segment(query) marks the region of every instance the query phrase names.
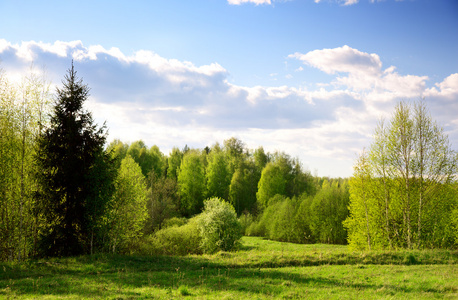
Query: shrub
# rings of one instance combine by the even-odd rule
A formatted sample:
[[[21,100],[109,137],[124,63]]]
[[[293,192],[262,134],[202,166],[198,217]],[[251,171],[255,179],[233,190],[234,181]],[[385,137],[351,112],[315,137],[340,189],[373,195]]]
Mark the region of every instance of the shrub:
[[[255,220],[246,228],[245,233],[248,236],[256,236],[265,237],[266,235],[266,231],[265,224],[259,220]]]
[[[209,253],[214,253],[221,250],[228,251],[235,249],[242,235],[240,222],[237,220],[237,216],[234,208],[231,204],[219,198],[212,198],[204,201],[204,210],[197,218],[199,231],[201,238],[201,247],[204,252]]]
[[[247,229],[253,224],[254,220],[252,215],[248,212],[245,212],[247,213],[243,213],[239,218],[239,221],[241,225],[242,230],[242,234],[247,235]]]
[[[176,255],[199,254],[203,253],[200,247],[201,239],[199,232],[196,218],[188,220],[187,224],[180,226],[174,226],[163,228],[150,237],[149,246],[152,248],[148,251],[150,254],[169,255]]]
[[[172,227],[177,227],[182,226],[186,224],[187,224],[187,219],[185,218],[172,217],[172,218],[164,220],[163,224],[162,225],[163,228]]]

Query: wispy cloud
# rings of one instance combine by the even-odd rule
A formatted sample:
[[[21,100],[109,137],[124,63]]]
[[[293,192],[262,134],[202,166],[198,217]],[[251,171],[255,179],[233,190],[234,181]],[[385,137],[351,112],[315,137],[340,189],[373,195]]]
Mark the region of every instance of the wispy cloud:
[[[227,0],[227,2],[231,5],[241,5],[245,3],[252,3],[256,5],[271,5],[273,1],[274,0]],[[313,0],[316,4],[323,2],[332,2],[337,3],[343,6],[349,6],[353,5],[358,4],[360,0]],[[382,2],[387,0],[367,0],[371,3]],[[395,0],[396,2],[400,2],[405,0]]]
[[[271,4],[271,0],[228,0],[228,3],[232,5],[240,5],[246,3],[254,3],[256,5],[266,4],[269,5]]]
[[[345,6],[350,5],[356,4],[360,1],[358,0],[327,0],[327,2],[336,2],[341,4]],[[315,3],[319,3],[324,1],[323,0],[314,0]],[[373,2],[373,0],[370,1]]]
[[[326,2],[334,2],[340,4],[344,6],[348,6],[356,4],[358,4],[360,0],[314,0],[315,3]],[[368,0],[370,3],[383,2],[388,0]],[[405,1],[403,0],[395,0],[393,1],[400,2]]]
[[[292,54],[288,58],[304,62],[302,69],[304,73],[307,67],[313,67],[333,76],[333,80],[318,85],[296,86],[248,86],[236,85],[229,82],[229,71],[216,62],[200,66],[184,61],[162,57],[153,51],[140,50],[128,55],[116,48],[106,49],[100,45],[84,46],[81,41],[47,43],[27,42],[13,44],[0,39],[0,65],[9,74],[26,72],[31,62],[38,66],[45,65],[51,80],[58,84],[73,59],[78,73],[91,88],[91,96],[87,105],[98,122],[107,121],[111,138],[119,138],[125,141],[142,139],[149,145],[157,144],[165,153],[174,146],[188,146],[202,147],[233,136],[239,137],[251,147],[262,145],[269,150],[283,150],[298,157],[312,169],[318,169],[322,175],[348,176],[356,153],[369,144],[371,135],[377,119],[381,116],[389,114],[397,100],[427,97],[432,113],[442,121],[451,135],[452,142],[458,143],[458,121],[456,116],[458,92],[458,74],[453,74],[429,88],[425,85],[429,79],[425,76],[398,74],[394,65],[384,69],[378,54],[366,53],[348,46]],[[340,170],[318,168],[319,161],[333,162],[330,166],[339,166]]]

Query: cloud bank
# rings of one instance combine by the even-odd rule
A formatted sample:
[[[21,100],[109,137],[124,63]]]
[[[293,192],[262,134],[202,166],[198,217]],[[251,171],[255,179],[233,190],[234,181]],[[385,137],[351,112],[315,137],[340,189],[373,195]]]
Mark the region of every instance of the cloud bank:
[[[228,82],[229,71],[216,62],[200,66],[184,61],[162,57],[152,51],[140,50],[128,55],[116,48],[107,49],[98,45],[86,46],[80,41],[45,43],[30,41],[15,45],[0,39],[0,66],[10,75],[26,73],[32,61],[36,67],[44,65],[51,80],[58,85],[73,59],[79,75],[91,87],[91,97],[87,104],[99,124],[107,120],[111,140],[115,137],[127,142],[143,139],[148,145],[158,145],[165,154],[174,146],[204,147],[233,136],[240,138],[251,148],[263,145],[268,151],[281,150],[298,157],[313,171],[317,169],[319,175],[351,176],[351,167],[357,153],[370,144],[373,130],[378,119],[383,116],[388,117],[397,101],[425,97],[433,115],[447,130],[453,145],[458,145],[458,74],[452,74],[440,82],[427,86],[429,78],[425,76],[398,74],[394,65],[384,68],[379,56],[345,46],[291,54],[288,59],[304,64],[295,73],[314,68],[333,76],[331,81],[311,86],[242,86]]]

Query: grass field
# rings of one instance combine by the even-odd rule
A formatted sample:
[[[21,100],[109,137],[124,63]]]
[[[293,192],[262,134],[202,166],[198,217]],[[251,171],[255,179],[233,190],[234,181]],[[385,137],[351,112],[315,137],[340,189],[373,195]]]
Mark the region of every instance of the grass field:
[[[70,258],[29,261],[21,263],[0,263],[0,298],[5,299],[167,299],[173,298],[218,299],[422,299],[458,299],[458,251],[439,250],[382,252],[349,252],[346,246],[326,245],[300,245],[270,241],[252,237],[244,237],[240,251],[231,253],[223,252],[212,255],[177,257],[158,257],[99,255]]]

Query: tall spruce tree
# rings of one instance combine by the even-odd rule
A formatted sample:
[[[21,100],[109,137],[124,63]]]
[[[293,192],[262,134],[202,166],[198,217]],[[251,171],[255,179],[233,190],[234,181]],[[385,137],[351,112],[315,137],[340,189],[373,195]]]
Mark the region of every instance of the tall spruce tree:
[[[50,126],[39,136],[36,160],[38,168],[37,178],[39,183],[39,188],[37,194],[37,213],[43,215],[45,222],[41,229],[40,246],[40,254],[46,256],[69,256],[92,252],[94,240],[97,235],[101,217],[105,212],[108,202],[111,197],[110,193],[114,175],[111,170],[113,165],[103,148],[106,140],[106,129],[105,125],[99,128],[95,125],[90,112],[84,110],[83,105],[89,94],[89,88],[77,76],[72,62],[71,68],[65,76],[63,82],[63,87],[57,89],[57,97],[51,119]]]

